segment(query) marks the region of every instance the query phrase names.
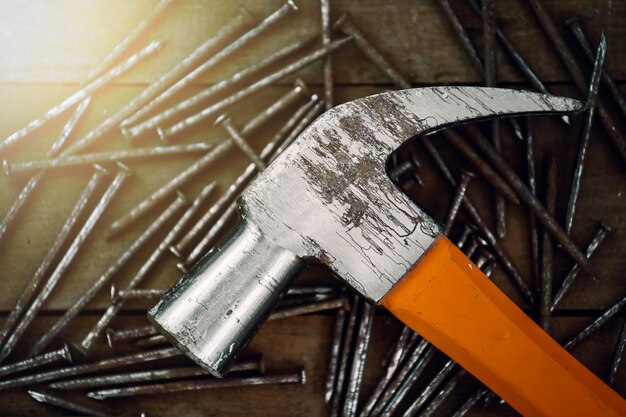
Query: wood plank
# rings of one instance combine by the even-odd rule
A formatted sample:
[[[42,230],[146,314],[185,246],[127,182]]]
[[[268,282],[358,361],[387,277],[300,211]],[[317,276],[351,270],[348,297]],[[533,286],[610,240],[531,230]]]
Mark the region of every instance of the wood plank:
[[[0,56],[4,57],[0,70],[0,83],[77,83],[133,29],[155,4],[156,0],[138,0],[131,3],[121,0],[98,0],[77,3],[66,0],[34,0],[25,5],[19,0],[7,0],[0,3],[0,13],[3,17],[3,29],[0,33]],[[365,35],[415,84],[480,82],[481,78],[473,68],[435,1],[421,2],[394,0],[383,5],[374,0],[359,1],[358,5],[350,0],[337,0],[332,3],[331,16],[334,22],[343,12],[350,12]],[[175,2],[136,43],[135,50],[155,38],[167,39],[167,46],[157,55],[119,79],[125,83],[145,83],[153,80],[183,58],[203,41],[236,15],[240,3],[209,0],[188,0]],[[552,0],[544,2],[556,22],[562,22],[571,16],[579,15],[595,43],[602,29],[606,31],[610,43],[608,65],[615,78],[626,80],[626,69],[620,64],[626,57],[626,45],[620,41],[626,34],[626,28],[621,24],[626,18],[626,5],[622,2],[609,2],[605,0],[579,0],[566,2]],[[509,0],[498,2],[498,21],[522,54],[545,82],[570,80],[527,5],[520,1]],[[202,82],[214,82],[288,43],[320,31],[319,7],[316,0],[300,0],[301,11],[290,16],[204,76]],[[371,64],[351,45],[338,52],[335,79],[341,84],[390,83],[385,75]],[[480,45],[481,30],[479,21],[463,1],[452,3],[475,42]],[[247,1],[242,3],[256,18],[263,18],[282,4],[282,0],[267,0],[262,2]],[[501,82],[520,82],[520,75],[503,55],[499,54]],[[306,82],[321,83],[321,64],[316,64],[303,73]]]

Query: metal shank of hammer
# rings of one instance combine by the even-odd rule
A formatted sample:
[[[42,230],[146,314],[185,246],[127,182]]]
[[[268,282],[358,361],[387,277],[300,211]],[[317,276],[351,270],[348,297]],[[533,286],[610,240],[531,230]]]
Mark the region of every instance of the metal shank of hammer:
[[[224,375],[240,351],[245,347],[291,283],[307,263],[316,262],[325,265],[369,302],[378,303],[413,266],[442,232],[442,228],[397,188],[387,176],[386,165],[388,156],[405,141],[415,136],[465,121],[497,116],[580,111],[584,105],[577,100],[534,93],[502,89],[470,87],[433,87],[387,92],[340,105],[324,113],[251,184],[239,201],[240,221],[235,231],[223,242],[201,259],[195,266],[149,313],[151,320],[178,346],[201,366],[217,376]]]

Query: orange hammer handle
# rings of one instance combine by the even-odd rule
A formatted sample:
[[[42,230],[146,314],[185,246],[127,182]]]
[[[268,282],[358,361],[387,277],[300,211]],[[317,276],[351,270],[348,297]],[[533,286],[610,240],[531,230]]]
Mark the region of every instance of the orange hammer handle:
[[[420,260],[383,299],[382,303],[389,311],[480,380],[524,416],[626,416],[626,401],[594,375],[558,344],[530,319],[489,280],[469,259],[445,237],[440,237]]]

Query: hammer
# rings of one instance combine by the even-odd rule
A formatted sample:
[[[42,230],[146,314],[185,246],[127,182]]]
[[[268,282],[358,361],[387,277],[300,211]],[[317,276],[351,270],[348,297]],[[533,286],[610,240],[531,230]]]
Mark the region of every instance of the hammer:
[[[514,90],[468,87],[438,87],[394,91],[366,97],[333,108],[316,119],[249,187],[238,200],[240,219],[233,232],[196,264],[149,312],[150,319],[177,347],[215,376],[223,376],[302,270],[308,263],[321,263],[370,303],[380,304],[481,381],[523,415],[542,416],[611,416],[626,415],[626,402],[562,348],[521,311],[472,262],[442,234],[442,228],[390,181],[386,169],[389,155],[409,138],[469,120],[497,116],[580,111],[584,104],[572,99]]]

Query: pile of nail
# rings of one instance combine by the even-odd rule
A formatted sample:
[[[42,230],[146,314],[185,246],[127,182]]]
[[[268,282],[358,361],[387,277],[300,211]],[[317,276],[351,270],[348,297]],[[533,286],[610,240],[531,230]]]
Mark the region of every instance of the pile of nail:
[[[68,110],[74,111],[44,159],[21,162],[4,161],[5,173],[30,172],[32,176],[0,224],[0,239],[15,224],[19,213],[47,173],[62,166],[94,165],[92,177],[0,332],[0,360],[26,357],[0,367],[0,389],[27,387],[33,399],[61,409],[96,416],[118,415],[115,411],[93,400],[262,384],[305,383],[304,370],[266,376],[263,357],[240,359],[226,379],[215,379],[191,362],[173,368],[166,360],[184,356],[151,325],[119,329],[110,324],[130,300],[157,300],[167,289],[141,287],[169,252],[180,260],[179,269],[185,272],[216,244],[232,224],[236,211],[236,199],[250,182],[324,110],[334,106],[332,53],[351,43],[398,88],[412,88],[411,84],[361,32],[349,15],[343,15],[331,26],[329,0],[320,0],[322,23],[322,46],[303,55],[319,36],[298,40],[163,110],[178,93],[290,14],[299,12],[296,4],[290,0],[259,22],[245,8],[199,47],[93,129],[67,146],[76,126],[90,105],[92,95],[124,72],[168,46],[155,40],[120,64],[119,57],[175,2],[161,0],[148,16],[88,74],[78,91],[37,119],[0,142],[0,151],[22,140]],[[489,277],[499,266],[529,304],[536,307],[538,322],[549,332],[551,313],[566,295],[580,271],[594,274],[588,259],[612,229],[602,223],[584,254],[570,238],[590,132],[595,112],[622,159],[626,161],[626,143],[598,98],[600,79],[626,117],[626,103],[603,65],[608,48],[603,37],[595,55],[578,19],[568,23],[586,56],[593,61],[593,74],[588,84],[569,47],[538,0],[528,1],[587,102],[564,226],[555,221],[556,163],[551,159],[547,171],[545,205],[537,198],[531,121],[490,122],[488,127],[473,125],[438,132],[477,172],[450,168],[430,135],[392,155],[389,174],[410,196],[422,183],[417,147],[423,147],[450,186],[455,189],[445,222],[446,233]],[[438,412],[459,386],[473,382],[474,392],[453,415],[462,417],[478,404],[499,406],[498,398],[418,335],[403,326],[384,363],[384,375],[370,393],[361,388],[376,309],[345,289],[311,286],[291,289],[269,320],[325,311],[337,311],[324,396],[332,416],[431,416]],[[97,223],[123,187],[131,170],[122,162],[191,152],[203,154],[190,166],[152,192],[108,227],[109,238],[126,232],[130,226],[144,222],[146,228],[36,342],[27,349],[18,344],[78,254]],[[549,91],[495,24],[495,0],[466,0],[482,20],[484,52],[479,53],[447,0],[439,0],[443,11],[487,86],[496,86],[496,53],[501,47],[537,91]],[[323,60],[324,94],[320,99],[299,79],[287,93],[239,128],[233,124],[225,110],[319,60]],[[501,243],[506,234],[506,203],[523,204],[531,211],[531,240],[536,288],[530,287]],[[251,162],[208,209],[205,204],[219,188],[217,182],[208,182],[192,201],[179,190],[230,151],[234,144]],[[111,287],[111,304],[88,332],[74,340],[61,340],[62,333],[94,298]],[[155,130],[167,145],[110,152],[80,153],[117,128],[131,143]],[[510,128],[527,146],[527,177],[524,182],[501,155],[500,131]],[[493,233],[467,192],[473,178],[484,181],[494,192],[496,229]],[[211,120],[224,134],[224,140],[215,145],[203,143],[170,145],[193,127]],[[552,263],[553,239],[573,261],[573,267],[553,296]],[[159,234],[166,234],[141,267],[123,287],[110,286],[134,258]],[[626,302],[625,296],[564,345],[570,350],[618,313]],[[261,127],[291,111],[284,124],[257,154],[248,141]],[[624,349],[626,326],[618,338],[607,381],[613,383]],[[298,53],[303,56],[261,78],[257,75]],[[128,371],[123,367],[144,363],[150,370]],[[94,350],[108,347],[106,358],[94,359]],[[87,398],[64,395],[69,390],[85,394]],[[163,210],[155,219],[148,218],[157,206]],[[188,112],[202,104],[202,110],[188,116]],[[126,348],[140,351],[119,355]],[[216,99],[233,88],[237,91]],[[172,274],[172,285],[180,275]]]

